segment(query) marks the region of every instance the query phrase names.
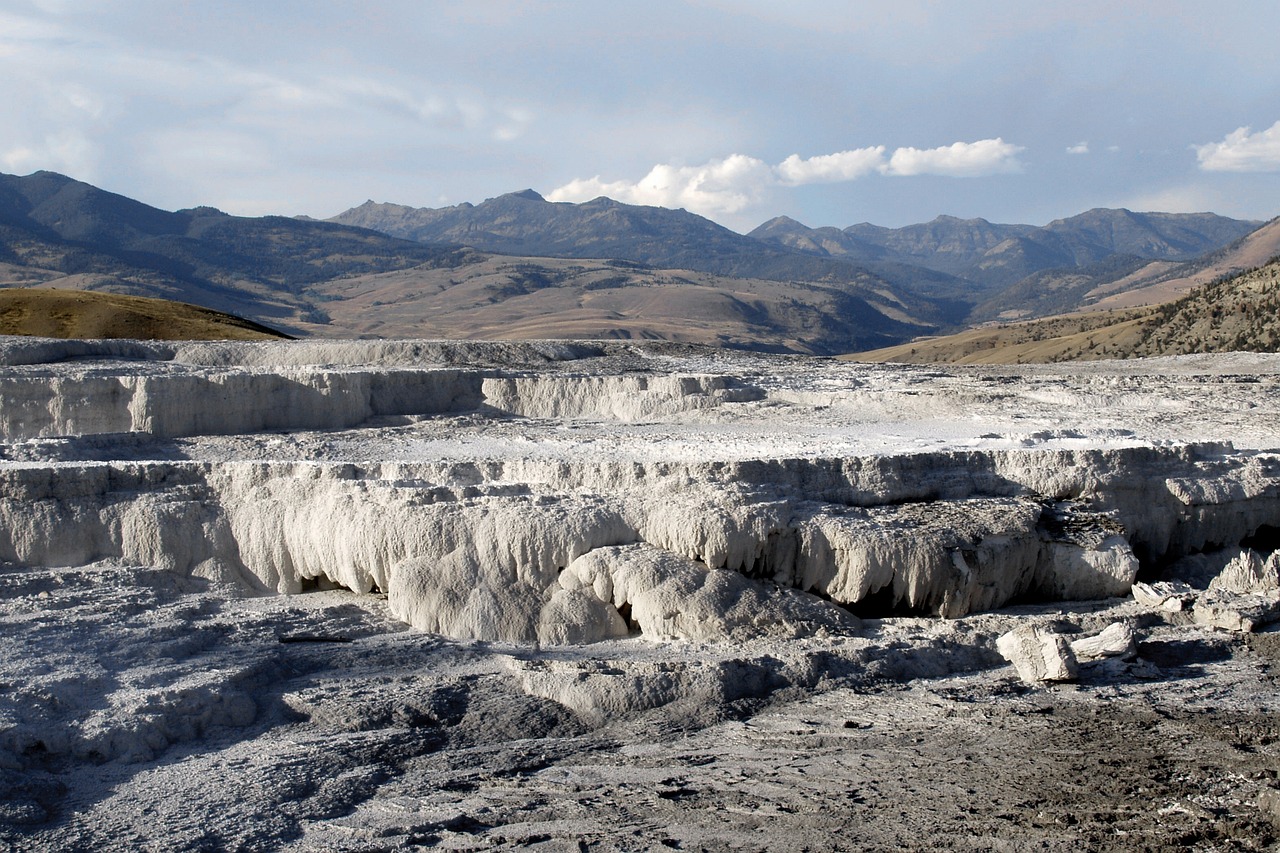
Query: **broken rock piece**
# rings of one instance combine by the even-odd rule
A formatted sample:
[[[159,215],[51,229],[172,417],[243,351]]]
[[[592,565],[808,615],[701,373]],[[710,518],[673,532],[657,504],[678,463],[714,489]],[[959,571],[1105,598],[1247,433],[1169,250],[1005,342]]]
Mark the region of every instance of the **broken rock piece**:
[[[1184,582],[1176,581],[1174,582],[1158,582],[1149,584],[1140,582],[1133,583],[1132,594],[1137,602],[1150,608],[1172,613],[1188,610],[1199,594],[1194,588]]]
[[[1243,595],[1211,589],[1196,601],[1193,611],[1193,619],[1197,624],[1245,633],[1250,633],[1264,626],[1280,620],[1280,598],[1257,595]]]
[[[1022,626],[1001,636],[997,641],[997,651],[1014,666],[1020,678],[1027,683],[1053,682],[1075,680],[1078,670],[1077,660],[1070,644],[1065,636],[1033,626]]]
[[[1070,643],[1070,648],[1078,661],[1092,661],[1107,658],[1119,658],[1123,660],[1133,660],[1137,655],[1137,645],[1132,627],[1124,623],[1117,622],[1110,625],[1100,633]]]

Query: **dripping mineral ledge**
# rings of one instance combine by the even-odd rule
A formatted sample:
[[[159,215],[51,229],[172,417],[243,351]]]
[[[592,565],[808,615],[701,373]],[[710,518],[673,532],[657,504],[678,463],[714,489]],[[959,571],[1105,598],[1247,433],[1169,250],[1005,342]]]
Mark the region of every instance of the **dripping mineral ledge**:
[[[1126,594],[1137,576],[1186,555],[1230,547],[1280,524],[1279,416],[1275,357],[1201,357],[1067,368],[939,370],[720,353],[668,345],[390,342],[153,345],[130,342],[6,341],[1,360],[0,560],[21,566],[85,566],[106,559],[156,567],[260,592],[296,593],[319,584],[386,593],[393,613],[416,627],[460,638],[586,642],[639,633],[650,638],[792,637],[856,629],[852,614],[929,613],[952,617],[1025,599],[1090,599]]]

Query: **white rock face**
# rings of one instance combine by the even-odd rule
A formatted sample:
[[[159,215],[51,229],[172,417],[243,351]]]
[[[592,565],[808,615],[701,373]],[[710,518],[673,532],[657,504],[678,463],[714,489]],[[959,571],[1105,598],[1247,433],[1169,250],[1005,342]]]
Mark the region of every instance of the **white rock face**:
[[[626,635],[627,623],[613,617],[626,612],[644,636],[656,639],[677,639],[704,642],[759,638],[792,639],[830,631],[856,631],[857,621],[815,597],[797,590],[760,585],[729,569],[708,569],[704,564],[643,544],[596,549],[576,559],[558,577],[559,588],[541,614],[538,635],[545,642],[584,642]],[[563,636],[567,626],[575,624],[564,617],[576,606],[593,615],[600,612],[601,631],[593,637],[575,626],[578,636]]]
[[[871,615],[914,613],[955,617],[1022,599],[1091,599],[1126,595],[1144,562],[1167,561],[1280,525],[1280,461],[1269,443],[1280,417],[1265,388],[1250,386],[1253,450],[1171,432],[1161,405],[1129,415],[1135,428],[1119,429],[1084,404],[1115,396],[1039,388],[1068,382],[1069,372],[1020,378],[872,367],[610,345],[383,343],[155,346],[121,342],[15,343],[0,348],[0,423],[0,559],[21,566],[76,566],[113,558],[264,592],[295,594],[320,584],[386,594],[390,612],[416,628],[460,638],[577,644],[629,635],[704,642],[856,631],[846,607]],[[1209,407],[1222,398],[1222,383],[1185,380]],[[1203,415],[1219,429],[1236,429],[1232,407]],[[1057,426],[1027,433],[1013,429],[1038,413]],[[1250,563],[1232,572],[1261,583],[1261,569]],[[941,411],[961,411],[971,422],[935,421]]]

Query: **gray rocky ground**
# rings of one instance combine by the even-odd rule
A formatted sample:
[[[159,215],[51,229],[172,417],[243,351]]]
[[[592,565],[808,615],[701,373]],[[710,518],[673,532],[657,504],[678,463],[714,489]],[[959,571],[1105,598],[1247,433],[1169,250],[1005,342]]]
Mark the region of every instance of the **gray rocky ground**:
[[[1274,590],[1280,359],[1239,355],[1017,370],[887,368],[671,348],[394,345],[67,349],[14,341],[0,348],[6,439],[0,450],[0,844],[23,850],[390,850],[423,847],[460,850],[1271,849],[1280,835],[1280,759]],[[1033,626],[1081,652],[1073,681],[1028,684],[996,649],[1001,635]],[[530,592],[480,611],[438,590],[498,586],[508,567]],[[461,526],[512,546],[489,552],[457,540],[394,534],[429,523]],[[1090,661],[1081,643],[1118,624],[1134,635],[1132,651]],[[484,375],[445,402],[420,390],[446,370]],[[556,631],[595,632],[607,616],[623,635],[590,643],[547,642]],[[1134,598],[1129,583],[1187,582],[1185,596]],[[371,411],[371,383],[412,411]],[[603,507],[605,521],[582,525],[567,507]],[[446,633],[410,626],[406,617],[436,619]]]

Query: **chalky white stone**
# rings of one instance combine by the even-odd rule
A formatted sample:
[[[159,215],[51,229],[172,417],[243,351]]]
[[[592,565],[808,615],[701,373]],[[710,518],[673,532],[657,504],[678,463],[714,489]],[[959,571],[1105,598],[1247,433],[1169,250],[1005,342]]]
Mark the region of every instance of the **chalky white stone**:
[[[1045,367],[1029,374],[874,367],[665,347],[555,343],[491,344],[407,342],[256,344],[145,344],[134,342],[35,342],[10,339],[0,349],[0,422],[9,448],[0,471],[0,559],[29,566],[74,566],[111,558],[263,591],[294,594],[318,583],[388,594],[391,611],[414,627],[461,638],[582,644],[638,631],[646,637],[708,639],[851,630],[844,607],[956,617],[1025,597],[1078,600],[1126,595],[1145,559],[1168,559],[1216,542],[1238,541],[1280,516],[1280,469],[1272,452],[1215,441],[1180,441],[1158,417],[1166,398],[1131,397],[1126,420],[1150,430],[1116,429],[1104,415],[1119,398],[1120,374],[1095,365],[1079,380]],[[1211,405],[1216,391],[1193,372],[1181,379]],[[1051,414],[1058,427],[1015,433]],[[1267,444],[1269,422],[1242,436]]]
[[[1183,613],[1149,610],[1126,595],[1194,610],[1194,618],[1241,630],[1262,616],[1236,588],[1265,589],[1279,517],[1280,357],[1238,355],[1030,368],[899,368],[632,343],[301,342],[259,345],[0,340],[0,848],[349,849],[603,844],[649,842],[663,826],[685,825],[684,846],[848,846],[848,827],[895,829],[866,845],[893,849],[932,836],[934,808],[952,798],[1017,809],[1026,796],[1013,779],[1063,779],[1059,747],[1124,752],[1124,733],[1199,707],[1259,721],[1280,712],[1264,666],[1271,641],[1260,634],[1256,651]],[[1040,679],[1080,658],[1081,691],[1010,691],[994,639],[1033,624],[1044,634],[1020,642]],[[1234,802],[1249,802],[1258,785],[1223,742]],[[1188,836],[1161,817],[1132,833],[1142,844]],[[1140,625],[1150,659],[1126,662],[1128,643],[1117,625]],[[1116,796],[1130,816],[1149,812],[1146,789]],[[1143,583],[1175,568],[1196,587]],[[938,785],[955,767],[970,771],[962,785]],[[1017,831],[1042,825],[1031,803]],[[871,820],[884,807],[908,822]]]

